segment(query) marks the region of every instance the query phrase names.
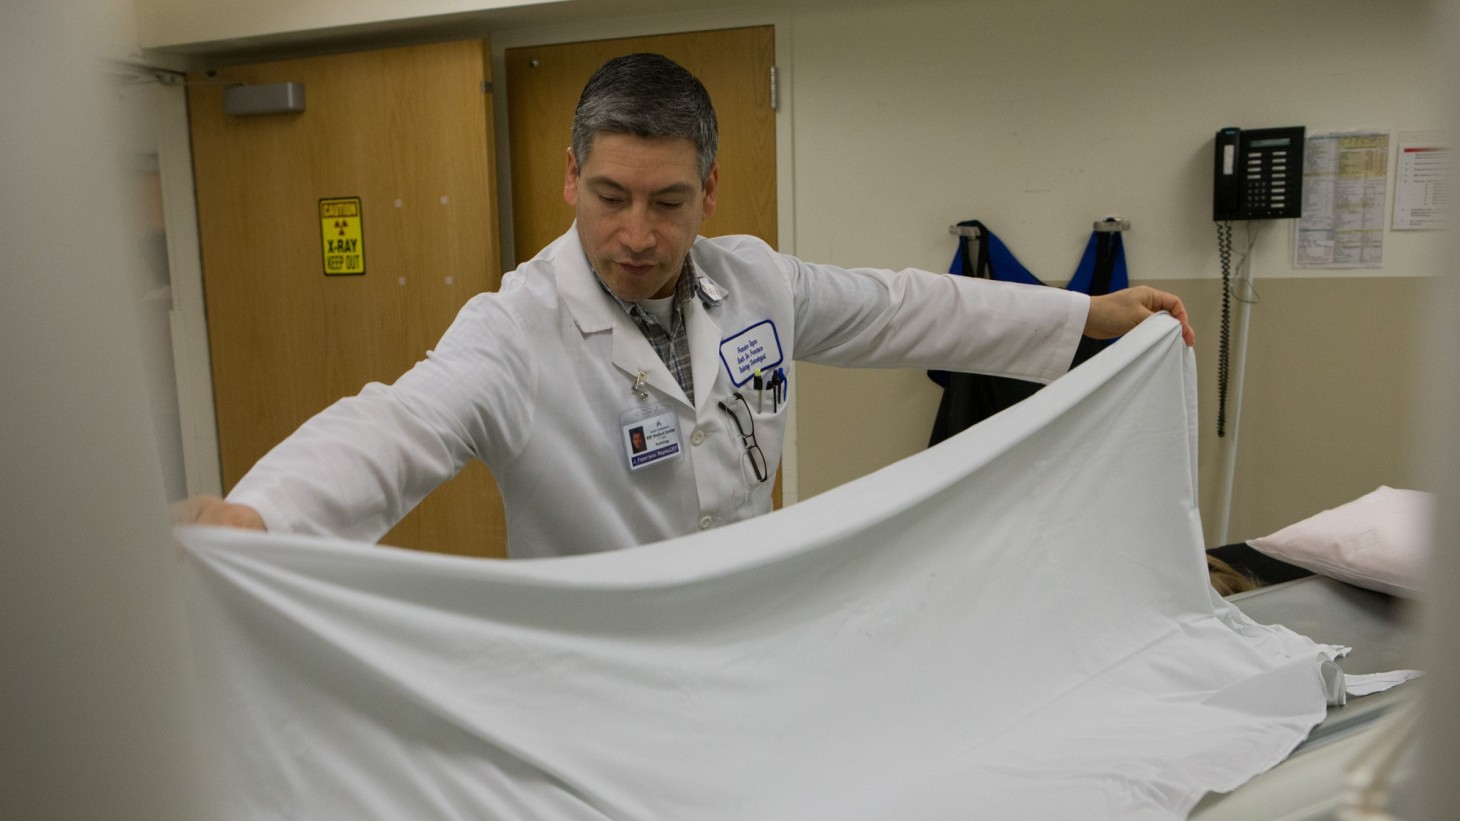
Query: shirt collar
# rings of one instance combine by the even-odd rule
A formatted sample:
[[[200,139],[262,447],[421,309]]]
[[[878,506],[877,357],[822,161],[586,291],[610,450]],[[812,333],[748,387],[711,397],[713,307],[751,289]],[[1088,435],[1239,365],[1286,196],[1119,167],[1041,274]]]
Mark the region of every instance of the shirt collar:
[[[691,256],[687,254],[673,293],[674,303],[677,307],[687,301],[691,295],[699,298],[706,309],[720,306],[729,292],[705,274],[700,273],[694,264]],[[629,315],[633,316],[638,308],[635,303],[626,301],[617,296],[605,283],[585,253],[585,260],[601,288]]]

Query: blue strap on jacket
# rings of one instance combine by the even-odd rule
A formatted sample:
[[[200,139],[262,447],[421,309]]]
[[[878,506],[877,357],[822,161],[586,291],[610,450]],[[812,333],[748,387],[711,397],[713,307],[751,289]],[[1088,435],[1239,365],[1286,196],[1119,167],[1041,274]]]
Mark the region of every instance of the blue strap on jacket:
[[[1092,231],[1078,266],[1066,289],[1093,295],[1100,295],[1129,287],[1128,274],[1121,232]],[[958,223],[961,227],[977,227],[981,237],[978,262],[969,259],[969,237],[959,235],[957,249],[949,273],[982,276],[1001,281],[1040,285],[1046,284],[1026,269],[1001,240],[979,221],[971,220]]]

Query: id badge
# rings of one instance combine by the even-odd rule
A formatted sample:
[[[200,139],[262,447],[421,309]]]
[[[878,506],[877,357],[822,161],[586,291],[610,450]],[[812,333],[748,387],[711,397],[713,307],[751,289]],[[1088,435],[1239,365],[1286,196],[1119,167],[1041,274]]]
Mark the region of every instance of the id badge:
[[[677,460],[683,457],[682,441],[678,429],[678,418],[674,410],[663,405],[653,404],[633,408],[622,413],[619,417],[621,440],[629,470],[636,471],[658,464]]]

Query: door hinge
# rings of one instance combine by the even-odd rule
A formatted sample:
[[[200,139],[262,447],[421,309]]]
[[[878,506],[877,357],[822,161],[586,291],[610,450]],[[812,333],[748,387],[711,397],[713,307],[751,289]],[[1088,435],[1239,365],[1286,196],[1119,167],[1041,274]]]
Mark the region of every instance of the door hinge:
[[[777,67],[773,65],[770,69],[770,107],[773,111],[778,110],[779,97],[778,92],[778,71]]]
[[[480,82],[480,90],[484,93],[488,94],[492,93],[492,82],[485,80]]]

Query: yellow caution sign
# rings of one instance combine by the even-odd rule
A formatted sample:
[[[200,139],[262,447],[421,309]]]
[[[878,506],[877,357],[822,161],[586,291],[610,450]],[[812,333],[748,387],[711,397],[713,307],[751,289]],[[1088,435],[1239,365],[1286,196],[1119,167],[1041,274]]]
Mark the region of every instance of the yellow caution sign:
[[[319,200],[322,237],[324,271],[325,275],[361,275],[365,273],[363,242],[363,230],[360,197],[323,199]]]

